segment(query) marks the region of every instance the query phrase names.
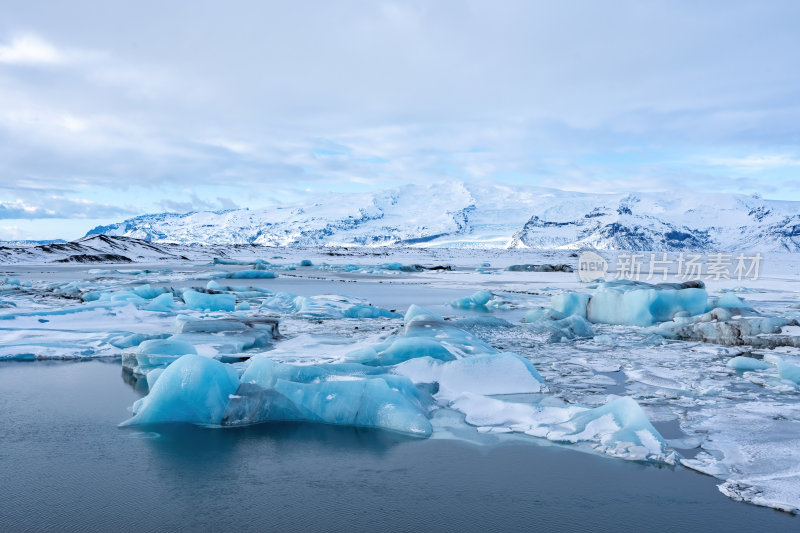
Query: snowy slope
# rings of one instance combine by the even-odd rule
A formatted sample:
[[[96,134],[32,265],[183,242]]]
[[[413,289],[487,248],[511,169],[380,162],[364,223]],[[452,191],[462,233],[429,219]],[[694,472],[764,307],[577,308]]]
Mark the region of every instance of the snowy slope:
[[[586,246],[617,250],[735,250],[800,251],[800,202],[765,200],[755,196],[720,194],[589,194],[520,186],[482,185],[448,182],[423,186],[409,185],[373,193],[329,195],[305,204],[262,209],[146,215],[94,229],[87,233],[132,237],[156,243],[207,244],[253,244],[279,246],[355,245],[359,246],[498,247],[550,249],[576,249]]]

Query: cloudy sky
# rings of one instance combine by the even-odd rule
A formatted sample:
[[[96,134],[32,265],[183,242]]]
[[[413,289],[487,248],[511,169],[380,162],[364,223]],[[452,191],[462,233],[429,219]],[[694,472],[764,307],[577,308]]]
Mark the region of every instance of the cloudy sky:
[[[537,185],[584,191],[726,191],[800,201],[800,2],[670,1],[555,2],[504,1],[306,2],[229,1],[43,2],[0,0],[0,239],[76,238],[91,227],[145,213],[264,206],[297,201],[325,191],[367,191],[397,184],[456,179]]]

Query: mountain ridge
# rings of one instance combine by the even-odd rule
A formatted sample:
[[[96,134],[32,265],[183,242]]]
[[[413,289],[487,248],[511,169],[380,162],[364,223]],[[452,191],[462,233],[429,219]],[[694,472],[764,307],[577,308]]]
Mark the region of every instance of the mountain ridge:
[[[673,193],[585,193],[526,186],[488,185],[452,181],[425,185],[407,185],[370,193],[332,194],[303,203],[268,208],[143,215],[90,230],[87,235],[100,234],[135,238],[155,243],[198,244],[250,244],[270,246],[392,246],[488,248],[578,249],[586,247],[610,250],[689,251],[735,251],[739,250],[800,251],[800,202],[764,199],[756,195]]]

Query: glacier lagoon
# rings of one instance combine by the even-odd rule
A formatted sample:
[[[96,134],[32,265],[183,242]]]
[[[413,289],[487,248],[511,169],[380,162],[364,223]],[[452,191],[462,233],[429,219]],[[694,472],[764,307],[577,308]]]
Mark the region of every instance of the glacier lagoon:
[[[328,440],[365,475],[337,482],[382,486],[378,472],[421,469],[418,454],[457,457],[441,464],[450,480],[428,481],[444,492],[462,493],[476,461],[492,493],[476,489],[469,496],[517,502],[502,513],[490,513],[499,525],[535,517],[518,496],[539,489],[537,515],[564,508],[548,497],[544,484],[595,502],[609,481],[591,473],[581,477],[575,463],[612,469],[604,473],[644,509],[655,505],[660,489],[676,486],[675,501],[660,512],[661,522],[692,520],[682,515],[681,490],[709,507],[695,517],[697,525],[717,513],[734,529],[752,520],[794,520],[790,515],[737,504],[725,497],[790,511],[797,508],[798,385],[792,379],[796,353],[791,322],[798,315],[791,267],[738,293],[760,316],[733,314],[731,320],[777,319],[770,330],[755,333],[778,347],[728,346],[722,337],[706,342],[676,338],[674,321],[696,324],[727,323],[702,317],[712,309],[676,309],[653,324],[586,322],[565,300],[585,300],[592,291],[565,272],[508,272],[496,257],[483,267],[485,253],[441,252],[431,257],[319,256],[308,251],[276,251],[281,258],[265,257],[263,263],[192,262],[95,266],[16,265],[4,267],[0,376],[17,383],[57,382],[61,371],[65,382],[47,386],[64,397],[56,411],[70,408],[69,397],[86,390],[102,405],[104,397],[120,399],[117,418],[98,416],[94,430],[106,435],[89,446],[90,454],[105,448],[103,439],[128,439],[148,452],[148,460],[168,464],[175,442],[206,441],[221,464],[243,458],[239,448],[297,445],[321,452]],[[174,402],[176,386],[170,386],[170,365],[196,357],[221,370],[225,384],[215,396],[200,378],[196,390],[178,392],[183,407],[158,407],[158,382]],[[53,406],[34,389],[6,398],[8,409],[34,421]],[[557,463],[572,483],[537,483],[542,461]],[[503,490],[500,477],[507,476],[510,461],[538,464]],[[202,479],[202,463],[192,476],[202,487],[189,482],[174,489],[201,497],[209,491],[208,479]],[[297,484],[326,486],[314,473],[304,470],[302,454],[292,454],[295,467],[304,472]],[[185,416],[184,392],[202,399],[203,416]],[[137,424],[135,412],[146,402],[162,417]],[[736,289],[730,282],[705,287],[711,297],[721,299]],[[110,471],[132,465],[110,450],[102,453]],[[451,270],[398,269],[421,260],[451,266]],[[291,511],[260,517],[261,524],[285,524]],[[53,439],[72,424],[47,416]],[[627,486],[653,482],[652,500]],[[256,470],[281,459],[281,452],[254,461]],[[399,515],[396,530],[424,524]],[[21,460],[22,449],[4,446],[6,458]],[[366,454],[369,468],[355,464],[358,449]],[[300,493],[281,492],[285,508]],[[254,496],[241,478],[231,486]],[[274,272],[276,277],[231,272]],[[82,403],[71,410],[95,412]],[[604,505],[620,505],[610,494]],[[27,401],[16,407],[11,402],[23,396]],[[416,486],[406,477],[401,480],[411,490]]]

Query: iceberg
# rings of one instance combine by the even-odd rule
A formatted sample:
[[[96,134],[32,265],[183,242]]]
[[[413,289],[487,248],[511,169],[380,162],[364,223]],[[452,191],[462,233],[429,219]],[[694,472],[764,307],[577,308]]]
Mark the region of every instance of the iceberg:
[[[231,395],[235,393],[239,385],[238,374],[232,366],[198,355],[184,355],[168,366],[158,377],[148,395],[133,404],[133,417],[120,424],[124,426],[182,422],[217,425],[221,423]]]
[[[223,420],[223,425],[236,426],[278,421],[302,421],[386,430],[417,437],[428,437],[432,432],[432,427],[426,413],[414,399],[406,396],[400,388],[394,387],[384,378],[371,378],[367,379],[302,383],[278,379],[273,388],[263,388],[252,383],[243,383],[231,400]],[[414,387],[408,382],[407,387]]]
[[[234,311],[236,302],[236,296],[229,294],[212,294],[200,292],[190,289],[183,290],[183,299],[187,306],[194,309],[210,311]]]
[[[593,292],[586,306],[586,315],[589,322],[638,326],[649,326],[659,322],[671,320],[680,314],[697,315],[706,311],[708,296],[702,282],[666,283],[653,285],[641,282],[619,280],[599,284],[598,288]]]
[[[591,296],[585,293],[569,292],[562,293],[551,296],[551,308],[565,316],[576,315],[582,318],[587,318],[587,305]]]

